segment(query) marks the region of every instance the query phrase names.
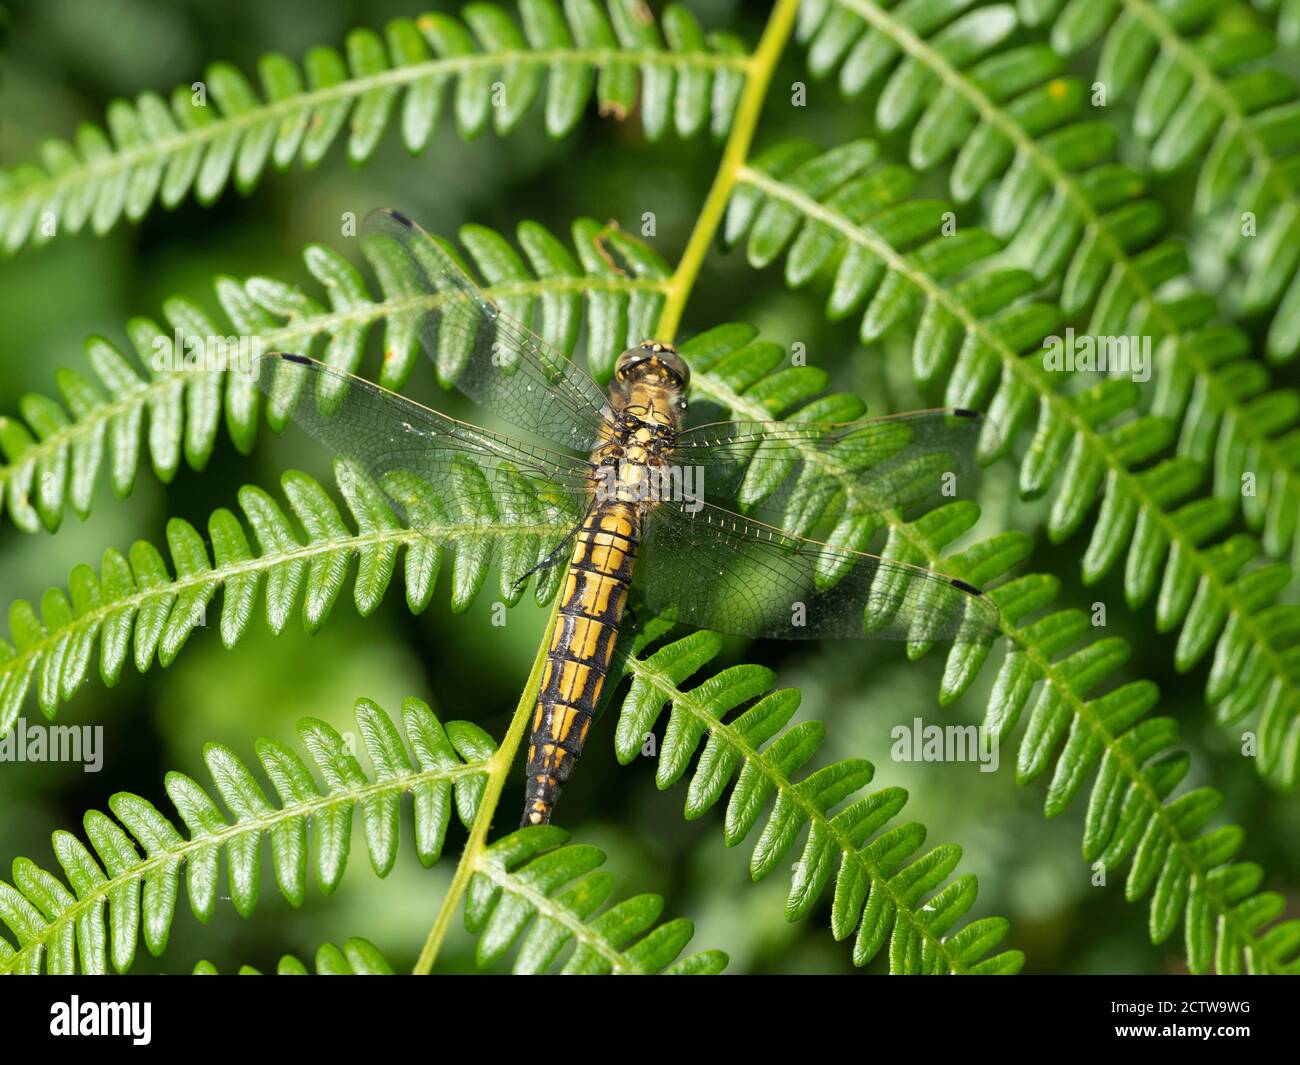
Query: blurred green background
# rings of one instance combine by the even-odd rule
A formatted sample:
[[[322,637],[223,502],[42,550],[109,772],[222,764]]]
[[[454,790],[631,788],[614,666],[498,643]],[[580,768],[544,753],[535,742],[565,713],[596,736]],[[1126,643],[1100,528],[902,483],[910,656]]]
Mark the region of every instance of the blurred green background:
[[[319,291],[300,261],[302,247],[320,241],[361,262],[353,242],[339,236],[339,216],[384,204],[401,209],[443,236],[472,221],[510,232],[521,219],[536,219],[562,235],[583,214],[637,231],[643,211],[656,212],[658,252],[675,262],[711,180],[719,149],[705,137],[647,145],[636,126],[590,116],[561,144],[545,139],[536,110],[518,134],[461,143],[445,118],[432,145],[419,157],[407,156],[392,130],[369,165],[351,170],[337,144],[317,170],[267,174],[248,198],[229,190],[209,209],[186,203],[99,238],[82,233],[0,264],[0,412],[13,414],[24,391],[52,392],[58,367],[85,368],[84,341],[99,333],[124,346],[130,316],[160,317],[163,300],[183,293],[220,317],[211,282],[219,275],[267,275]],[[0,765],[0,862],[21,854],[51,865],[50,836],[124,788],[169,809],[162,775],[177,768],[207,783],[201,745],[220,741],[250,761],[256,736],[292,739],[295,719],[311,714],[351,731],[354,698],[368,696],[395,713],[406,694],[426,698],[443,718],[467,717],[500,737],[528,671],[544,616],[525,602],[500,629],[489,624],[490,595],[463,617],[451,616],[444,584],[423,617],[409,616],[396,580],[377,616],[360,621],[344,599],[315,638],[294,627],[272,639],[261,620],[236,651],[223,651],[215,632],[199,630],[173,666],[139,677],[129,665],[115,690],[93,681],[60,713],[60,723],[103,724],[106,755],[98,775],[71,765]],[[927,825],[931,842],[958,842],[981,887],[974,916],[1002,913],[1014,922],[1010,944],[1027,952],[1026,972],[1158,972],[1181,968],[1181,936],[1158,948],[1148,942],[1146,906],[1124,903],[1120,873],[1096,889],[1080,856],[1082,800],[1052,823],[1041,817],[1042,784],[1019,789],[1013,779],[1014,747],[1005,748],[996,775],[965,765],[894,763],[889,729],[920,714],[928,722],[979,721],[994,668],[951,710],[937,707],[941,657],[908,664],[899,646],[734,644],[727,661],[764,661],[804,694],[800,714],[829,724],[823,758],[866,757],[878,767],[874,786],[902,785],[913,795],[905,814]],[[277,49],[298,60],[314,44],[341,46],[347,30],[424,10],[397,2],[48,0],[8,5],[8,35],[0,65],[0,166],[32,160],[43,136],[69,136],[81,120],[101,121],[109,99],[194,81],[210,61],[224,59],[251,73],[261,52]],[[645,890],[666,895],[666,914],[690,917],[698,929],[691,948],[724,948],[735,972],[852,972],[849,947],[831,940],[825,898],[813,920],[789,926],[782,916],[788,876],[749,883],[748,849],[723,846],[720,808],[690,825],[680,817],[685,785],[657,793],[652,759],[618,767],[608,717],[597,724],[556,818],[576,839],[604,847],[623,896]],[[205,929],[182,907],[163,959],[140,952],[136,971],[183,972],[204,956],[227,970],[247,961],[266,969],[286,950],[308,958],[322,941],[364,935],[399,966],[410,966],[435,913],[463,833],[454,825],[447,856],[433,871],[421,869],[406,838],[397,868],[382,882],[368,868],[358,835],[345,883],[330,900],[313,891],[296,911],[275,892],[268,863],[255,918],[243,921],[224,903]],[[0,600],[33,599],[77,564],[142,537],[161,544],[166,519],[179,514],[200,526],[246,482],[277,492],[280,473],[291,466],[326,476],[329,463],[310,441],[292,432],[240,458],[224,439],[203,474],[183,467],[168,487],[142,471],[130,499],[117,502],[102,477],[91,519],[68,518],[56,537],[0,527]],[[1110,630],[1141,649],[1128,675],[1156,679],[1194,761],[1190,784],[1212,783],[1227,794],[1226,815],[1248,830],[1244,857],[1263,863],[1273,887],[1294,894],[1300,868],[1300,814],[1295,800],[1268,795],[1202,705],[1203,668],[1184,678],[1172,672],[1173,639],[1154,636],[1151,609],[1128,613],[1116,579],[1084,592],[1077,580],[1081,536],[1026,563],[1063,577],[1067,603],[1107,602]],[[802,341],[837,386],[854,390],[879,414],[929,404],[910,384],[908,358],[896,343],[862,349],[851,327],[828,327],[817,294],[787,292],[777,267],[755,274],[737,253],[713,252],[688,305],[682,336],[725,321],[748,320],[781,344]],[[812,84],[807,109],[790,108],[785,87],[805,78],[797,46],[784,59],[755,146],[797,135],[828,145],[874,132],[866,105],[841,103],[833,86]],[[1016,501],[1011,470],[1005,463],[984,478],[985,531],[1039,528],[1041,507]],[[727,27],[756,42],[764,6],[710,0],[690,4],[706,28]],[[472,943],[460,931],[440,959],[440,970],[472,969]],[[502,800],[498,827],[512,827],[522,794],[518,771]],[[458,400],[417,393],[459,413]]]

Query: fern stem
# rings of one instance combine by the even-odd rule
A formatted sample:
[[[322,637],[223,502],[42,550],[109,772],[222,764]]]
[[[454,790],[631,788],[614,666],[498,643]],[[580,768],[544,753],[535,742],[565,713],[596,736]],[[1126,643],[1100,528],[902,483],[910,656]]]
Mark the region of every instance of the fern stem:
[[[551,640],[558,617],[560,598],[557,594],[531,670],[508,729],[490,763],[488,778],[455,873],[413,970],[413,975],[426,975],[430,973],[454,916],[486,849],[487,835],[514,758],[534,709]]]
[[[669,341],[674,338],[686,303],[725,211],[741,170],[745,163],[773,73],[792,31],[800,0],[778,0],[766,25],[758,46],[746,63],[746,81],[714,180],[677,267],[667,282],[667,298],[659,320],[658,338]]]

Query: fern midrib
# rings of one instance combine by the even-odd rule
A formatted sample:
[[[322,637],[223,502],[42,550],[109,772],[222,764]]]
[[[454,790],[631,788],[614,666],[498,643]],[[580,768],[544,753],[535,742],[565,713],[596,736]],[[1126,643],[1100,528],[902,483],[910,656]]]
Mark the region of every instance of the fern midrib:
[[[210,123],[117,150],[42,181],[23,184],[0,196],[0,212],[31,197],[47,201],[67,189],[133,169],[138,165],[161,165],[172,156],[232,134],[337,100],[362,96],[371,91],[437,77],[461,74],[481,68],[583,64],[602,68],[617,63],[681,67],[689,69],[724,69],[745,70],[749,57],[743,54],[643,49],[628,50],[598,48],[592,49],[508,50],[437,59],[399,67],[271,101],[239,114],[226,114]]]
[[[1003,619],[1000,625],[1004,633],[1018,645],[1071,708],[1075,716],[1083,719],[1093,735],[1101,738],[1108,756],[1120,763],[1126,776],[1142,792],[1148,808],[1159,822],[1171,848],[1177,851],[1181,864],[1188,870],[1189,878],[1200,882],[1205,895],[1213,904],[1221,920],[1232,927],[1237,941],[1260,957],[1262,952],[1253,930],[1237,921],[1232,902],[1214,888],[1206,870],[1192,853],[1190,843],[1169,815],[1167,807],[1142,772],[1142,767],[1127,750],[1119,745],[1118,739],[1088,707],[1086,700],[1075,694],[1068,678],[1060,674],[1054,661],[1043,655],[1037,646],[1024,639],[1020,629],[1009,624]],[[922,538],[912,537],[913,543],[934,559],[928,545]],[[1282,972],[1281,959],[1273,959],[1276,972]]]
[[[538,891],[521,879],[486,860],[486,852],[480,850],[474,853],[473,871],[489,879],[503,890],[525,900],[535,908],[538,913],[568,929],[575,939],[608,961],[614,973],[621,975],[636,974],[644,972],[631,963],[623,953],[612,946],[592,928],[543,892]]]
[[[1176,341],[1179,357],[1190,364],[1199,382],[1216,399],[1218,411],[1241,410],[1234,396],[1224,387],[1210,365],[1185,338],[1175,319],[1159,301],[1140,271],[1078,184],[1012,117],[948,60],[905,25],[865,0],[834,0],[889,35],[906,52],[925,64],[943,83],[960,93],[986,121],[993,125],[1016,146],[1017,151],[1030,158],[1056,191],[1066,197],[1084,222],[1086,230],[1094,233],[1112,264],[1121,274],[1165,335]],[[1300,470],[1295,469],[1280,453],[1274,440],[1257,429],[1253,420],[1244,415],[1237,419],[1240,433],[1271,461],[1273,473],[1282,473],[1294,491],[1300,494]],[[1142,0],[1123,0],[1128,6],[1146,8]],[[1184,47],[1177,33],[1169,32]]]
[[[1260,953],[1257,937],[1234,918],[1231,905],[1221,893],[1214,890],[1206,872],[1191,854],[1190,846],[1170,817],[1163,803],[1143,775],[1141,769],[1128,752],[1119,748],[1117,739],[1074,691],[1067,677],[1060,673],[1055,663],[1024,637],[1020,628],[1010,625],[1004,617],[999,622],[1002,633],[1023,649],[1037,667],[1041,675],[1070,706],[1075,716],[1083,719],[1093,734],[1102,738],[1106,752],[1119,761],[1127,778],[1142,791],[1152,816],[1159,820],[1172,847],[1177,849],[1180,860],[1191,876],[1199,879],[1221,918],[1233,927],[1239,941]],[[693,377],[693,384],[712,398],[748,419],[764,419],[771,413],[740,396],[707,372]],[[962,573],[951,573],[951,563],[894,510],[880,512],[891,529],[902,535],[925,558],[930,567],[960,578]],[[1280,963],[1274,961],[1274,967],[1281,972]]]
[[[916,934],[932,943],[952,974],[965,974],[969,969],[947,950],[947,942],[921,921],[913,907],[893,886],[890,877],[881,872],[877,864],[865,858],[853,840],[823,811],[755,748],[744,740],[731,726],[699,707],[691,692],[680,690],[667,674],[650,666],[648,661],[633,657],[628,658],[629,668],[638,678],[646,680],[677,709],[683,709],[741,755],[747,764],[755,765],[773,785],[779,795],[803,812],[809,824],[816,822],[836,841],[843,857],[857,865],[868,877],[873,887],[886,893],[897,915],[904,915]]]
[[[165,585],[137,591],[132,595],[106,603],[73,618],[70,623],[46,631],[45,636],[0,662],[0,680],[16,674],[30,660],[38,662],[66,633],[101,624],[107,617],[129,610],[133,615],[151,601],[176,597],[188,590],[211,584],[213,593],[236,577],[252,574],[260,575],[277,567],[345,551],[350,555],[364,548],[396,543],[400,547],[433,536],[451,541],[461,536],[491,534],[493,526],[480,523],[439,523],[415,529],[401,527],[351,535],[345,538],[316,540],[289,551],[258,556],[239,562],[215,566],[203,572],[179,575]],[[536,534],[546,536],[563,535],[572,530],[569,524],[547,524],[525,525],[512,523],[509,528],[510,535],[526,536]]]
[[[1294,691],[1294,685],[1283,658],[1253,614],[1191,539],[1185,536],[1181,527],[1142,486],[1140,480],[1118,460],[1096,431],[1062,396],[1038,376],[1026,370],[1021,358],[929,274],[919,270],[868,227],[853,224],[810,197],[752,168],[746,168],[741,179],[778,198],[783,199],[811,218],[838,231],[884,260],[888,268],[900,273],[964,324],[966,330],[999,355],[1005,369],[1025,381],[1043,404],[1051,407],[1057,417],[1067,421],[1130,495],[1146,513],[1151,514],[1168,539],[1171,551],[1175,544],[1200,573],[1199,580],[1209,584],[1271,666],[1272,676]]]
[[[226,370],[173,370],[139,383],[118,399],[107,401],[64,427],[40,439],[8,464],[0,465],[0,484],[6,483],[25,465],[53,459],[61,448],[74,445],[80,437],[93,435],[98,426],[163,396],[176,387],[198,377],[227,374]],[[416,313],[432,308],[440,297],[434,293],[397,299],[386,299],[305,317],[263,333],[248,334],[251,339],[259,339],[267,350],[277,350],[280,344],[313,339],[322,334],[333,335],[347,327],[364,326],[405,313]],[[540,297],[557,293],[665,291],[667,283],[662,279],[581,275],[574,277],[540,279],[535,281],[502,283],[482,288],[485,294],[498,299],[525,296]],[[20,500],[30,502],[25,493]]]
[[[368,798],[393,792],[404,793],[424,783],[451,781],[483,772],[488,763],[484,761],[412,772],[403,776],[367,782],[365,786],[349,787],[311,799],[272,809],[264,814],[237,821],[213,832],[185,840],[180,845],[143,858],[124,873],[105,879],[54,918],[44,918],[47,923],[41,934],[26,943],[7,960],[0,960],[0,975],[9,971],[26,955],[45,946],[54,931],[109,897],[114,890],[142,880],[153,871],[174,861],[184,862],[193,852],[215,844],[222,850],[231,838],[267,831],[285,822],[346,805],[354,806]],[[132,837],[132,847],[144,846]],[[95,862],[102,868],[102,858]]]

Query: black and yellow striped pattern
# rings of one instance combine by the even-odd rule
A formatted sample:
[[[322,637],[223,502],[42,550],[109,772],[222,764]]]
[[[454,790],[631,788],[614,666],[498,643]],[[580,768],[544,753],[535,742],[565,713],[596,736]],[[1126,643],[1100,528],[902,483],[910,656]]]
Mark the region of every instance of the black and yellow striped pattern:
[[[560,790],[568,780],[584,742],[605,682],[625,606],[637,551],[640,516],[634,504],[612,501],[595,505],[576,536],[575,548],[568,570],[531,729],[523,826],[547,823]]]

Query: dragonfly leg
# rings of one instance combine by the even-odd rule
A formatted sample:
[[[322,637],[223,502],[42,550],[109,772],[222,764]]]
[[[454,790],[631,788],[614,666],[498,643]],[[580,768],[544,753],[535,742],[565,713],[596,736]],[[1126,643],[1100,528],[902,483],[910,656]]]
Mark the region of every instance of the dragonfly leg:
[[[563,561],[567,561],[570,555],[573,541],[577,533],[583,527],[580,521],[556,546],[552,551],[514,582],[513,589],[517,593],[530,577],[537,573],[545,571]]]

